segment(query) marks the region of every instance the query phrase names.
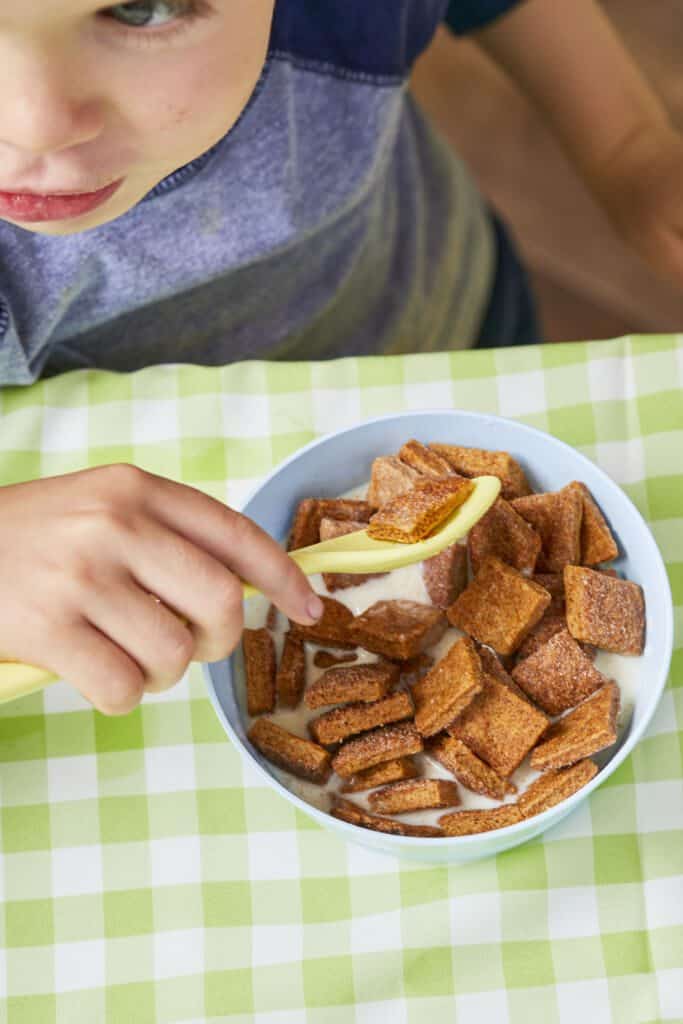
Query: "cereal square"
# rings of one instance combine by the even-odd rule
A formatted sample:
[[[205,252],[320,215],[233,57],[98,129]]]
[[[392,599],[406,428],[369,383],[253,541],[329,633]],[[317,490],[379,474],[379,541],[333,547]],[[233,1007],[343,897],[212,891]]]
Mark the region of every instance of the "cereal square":
[[[441,639],[447,627],[446,617],[440,609],[413,601],[397,599],[376,602],[354,619],[348,634],[356,644],[364,649],[393,660],[403,661],[413,658]]]
[[[322,617],[315,623],[311,625],[303,625],[298,623],[290,622],[290,631],[307,641],[324,647],[343,648],[352,648],[357,646],[350,634],[354,618],[353,614],[346,606],[332,598],[326,597],[321,597],[324,609]]]
[[[532,654],[514,667],[512,671],[512,679],[545,711],[551,715],[560,714],[585,699],[606,683],[606,677],[594,667],[591,660],[564,627]]]
[[[425,477],[419,480],[411,490],[382,506],[371,518],[367,531],[368,535],[374,539],[408,544],[417,542],[428,536],[458,508],[462,505],[472,492],[474,485],[468,480],[455,476],[434,479]]]
[[[552,725],[540,743],[532,751],[530,762],[532,768],[542,771],[560,768],[575,763],[596,753],[613,744],[617,737],[617,719],[620,703],[620,694],[618,684],[610,682]]]
[[[618,557],[619,553],[618,546],[602,513],[586,485],[580,482],[574,482],[569,486],[577,489],[581,496],[583,504],[583,512],[581,532],[581,565],[591,566],[610,561]]]
[[[345,521],[324,517],[320,522],[319,537],[320,541],[329,540],[366,529],[367,524],[359,521],[349,520]],[[328,591],[333,592],[340,589],[346,589],[353,586],[358,586],[371,579],[380,578],[385,573],[365,574],[337,573],[323,573],[323,581]]]
[[[568,566],[565,570],[565,585],[567,609],[567,622],[570,633],[578,640],[594,645],[598,648],[621,654],[638,655],[643,651],[645,627],[645,608],[642,588],[634,582],[619,579],[588,568]]]
[[[285,635],[282,654],[276,677],[276,687],[278,704],[284,707],[294,708],[299,705],[306,681],[306,662],[303,639],[288,631]]]
[[[451,781],[432,778],[420,778],[391,784],[370,794],[367,800],[371,809],[382,814],[399,814],[422,810],[452,807],[459,805],[460,799],[457,784]]]
[[[512,803],[488,810],[465,810],[444,815],[439,818],[439,823],[445,835],[452,836],[466,835],[490,831],[518,823],[522,820],[522,815],[516,804]]]
[[[330,754],[317,744],[301,738],[291,733],[267,718],[259,718],[249,730],[248,737],[251,743],[272,763],[301,778],[320,784],[326,782],[330,774]]]
[[[421,837],[440,837],[444,834],[439,827],[414,825],[383,816],[368,813],[351,801],[337,797],[330,812],[332,816],[360,827],[395,835]]]
[[[540,620],[551,600],[548,592],[494,556],[488,556],[483,562],[477,575],[449,609],[447,613],[450,622],[479,641],[490,646],[500,654],[506,655],[514,653],[526,636]]]
[[[482,649],[483,688],[481,692],[448,729],[449,734],[462,741],[500,776],[506,777],[513,773],[527,754],[536,744],[549,725],[548,717],[532,704],[526,697],[519,694],[515,685],[495,658]]]
[[[345,793],[364,791],[393,782],[416,777],[418,773],[413,757],[403,757],[384,762],[376,766],[356,774],[342,786],[340,792]]]
[[[410,490],[420,478],[420,473],[394,456],[381,456],[373,460],[370,485],[367,494],[367,501],[372,508],[377,509]]]
[[[276,656],[273,638],[265,628],[258,629],[244,629],[242,638],[246,680],[247,704],[248,715],[254,716],[270,712],[274,709],[276,697]]]
[[[524,818],[532,817],[562,802],[589,782],[597,773],[598,769],[596,764],[590,760],[583,760],[571,766],[544,773],[532,783],[519,797],[518,806]]]
[[[426,590],[433,605],[445,611],[466,588],[468,577],[467,548],[463,545],[455,543],[422,563],[422,574]]]
[[[433,735],[447,727],[454,720],[482,689],[483,682],[480,658],[471,640],[465,636],[454,643],[447,652],[426,675],[413,686],[412,693],[415,704],[415,724],[419,732],[425,737]]]
[[[515,792],[516,787],[499,775],[461,741],[452,735],[444,734],[434,738],[427,746],[427,753],[453,774],[460,783],[471,791],[501,801],[510,792]]]
[[[374,702],[358,702],[335,708],[316,717],[307,724],[313,739],[321,745],[328,746],[341,742],[351,736],[381,726],[413,717],[413,703],[409,693],[405,691],[398,691]]]
[[[521,466],[508,452],[492,451],[438,443],[432,443],[428,446],[447,460],[455,471],[467,477],[475,477],[483,475],[491,475],[500,478],[502,486],[501,491],[503,497],[507,500],[530,494],[531,489]]]
[[[362,664],[334,667],[326,671],[306,690],[304,698],[306,706],[312,709],[338,704],[356,702],[373,702],[386,696],[399,677],[399,666],[387,662]]]
[[[444,476],[453,475],[454,471],[449,462],[435,451],[415,440],[410,440],[403,445],[398,454],[399,459],[422,475],[434,478]]]
[[[421,752],[423,748],[422,738],[412,723],[384,726],[343,743],[333,758],[332,767],[341,778],[348,779],[367,769],[383,762]]]
[[[468,538],[469,554],[473,572],[476,573],[484,559],[489,555],[496,556],[519,571],[533,572],[541,547],[541,536],[512,507],[505,499],[499,498],[488,511],[470,530]]]
[[[513,509],[520,515],[540,534],[542,543],[537,563],[538,571],[553,573],[561,572],[566,564],[579,564],[581,557],[581,527],[583,512],[583,501],[581,493],[570,484],[556,492],[535,494],[520,498],[512,502]]]
[[[320,539],[320,524],[324,517],[340,520],[360,521],[366,525],[373,511],[366,501],[351,499],[305,498],[299,504],[296,511],[288,544],[288,550],[295,550],[318,543]]]

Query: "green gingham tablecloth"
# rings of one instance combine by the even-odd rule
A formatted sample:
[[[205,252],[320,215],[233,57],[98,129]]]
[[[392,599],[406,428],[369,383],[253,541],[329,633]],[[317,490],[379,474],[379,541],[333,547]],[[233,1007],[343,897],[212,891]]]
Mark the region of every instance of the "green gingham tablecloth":
[[[499,413],[535,425],[578,447],[620,483],[648,519],[668,565],[676,606],[677,644],[671,680],[650,729],[630,759],[572,815],[538,840],[494,858],[466,866],[432,867],[396,861],[332,837],[274,793],[232,747],[218,724],[196,665],[179,686],[122,719],[103,718],[64,684],[0,709],[0,1021],[9,1024],[198,1024],[205,1021],[268,1024],[597,1024],[683,1021],[683,338],[653,337],[508,350],[290,365],[244,364],[226,368],[158,367],[127,376],[84,371],[0,394],[0,480],[12,482],[124,459],[202,488],[237,505],[272,466],[314,437],[378,414],[406,409],[453,407]]]

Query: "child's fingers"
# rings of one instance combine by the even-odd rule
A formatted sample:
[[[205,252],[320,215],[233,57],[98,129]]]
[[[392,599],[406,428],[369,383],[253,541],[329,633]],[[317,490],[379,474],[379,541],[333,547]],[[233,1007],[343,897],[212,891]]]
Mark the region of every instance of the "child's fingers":
[[[309,624],[317,620],[322,613],[322,606],[303,573],[276,542],[251,520],[197,490],[179,485],[163,478],[154,478],[155,486],[149,489],[145,504],[162,522],[208,552],[221,563],[258,588],[290,618],[303,624]]]
[[[100,588],[94,588],[82,612],[92,626],[118,646],[138,665],[144,676],[145,689],[151,692],[160,692],[175,684],[184,674],[194,655],[196,642],[192,630],[160,601],[155,599],[132,580],[122,575],[120,579]]]
[[[51,639],[48,662],[51,669],[81,692],[99,711],[111,715],[127,714],[138,705],[144,692],[145,678],[143,670],[124,650],[84,620],[62,628]]]

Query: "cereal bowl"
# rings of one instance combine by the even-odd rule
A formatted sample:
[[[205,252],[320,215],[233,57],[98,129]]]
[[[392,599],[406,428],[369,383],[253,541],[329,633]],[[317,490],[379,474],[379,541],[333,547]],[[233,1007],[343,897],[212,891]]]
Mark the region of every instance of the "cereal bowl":
[[[599,468],[579,452],[559,440],[532,427],[491,415],[446,410],[405,413],[377,418],[320,439],[299,450],[266,478],[243,507],[243,511],[280,542],[285,540],[298,502],[305,497],[338,497],[368,481],[373,458],[395,452],[410,438],[509,452],[521,464],[535,491],[555,491],[574,479],[584,482],[601,508],[618,543],[620,554],[614,565],[619,572],[643,588],[646,608],[646,634],[643,654],[634,658],[622,658],[633,710],[608,758],[595,757],[600,769],[595,777],[573,795],[537,815],[500,829],[471,835],[424,838],[375,832],[338,819],[301,798],[281,781],[280,774],[248,740],[235,686],[244,667],[238,654],[203,667],[211,701],[229,737],[280,795],[322,825],[343,838],[395,856],[427,862],[464,862],[496,854],[526,841],[557,824],[614,772],[636,745],[649,724],[665,686],[672,651],[673,617],[671,594],[664,563],[646,523],[625,493]]]

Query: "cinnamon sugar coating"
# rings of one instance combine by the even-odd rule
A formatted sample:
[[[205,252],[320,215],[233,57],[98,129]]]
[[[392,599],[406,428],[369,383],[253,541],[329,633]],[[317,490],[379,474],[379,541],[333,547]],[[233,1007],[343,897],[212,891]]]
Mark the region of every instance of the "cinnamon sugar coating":
[[[276,687],[278,704],[285,707],[294,708],[299,705],[306,681],[306,662],[303,638],[289,632],[285,636],[282,654],[276,677]]]
[[[413,439],[405,443],[401,448],[398,454],[399,459],[422,475],[434,478],[444,476],[453,475],[454,471],[449,462],[432,449]]]
[[[339,819],[360,827],[395,835],[419,837],[440,837],[444,834],[439,827],[413,825],[387,817],[367,813],[354,803],[342,798],[337,798],[330,811],[331,815]]]
[[[422,738],[412,723],[384,726],[343,743],[333,758],[332,765],[335,772],[343,778],[347,779],[368,768],[386,761],[421,752],[423,748]]]
[[[590,760],[583,760],[571,766],[544,773],[529,786],[520,796],[517,802],[522,815],[526,818],[536,815],[562,802],[589,782],[598,773],[597,765]]]
[[[567,622],[570,633],[578,640],[592,644],[599,648],[621,654],[638,655],[643,652],[645,628],[645,608],[642,588],[636,583],[615,578],[606,573],[584,568],[568,566],[565,572],[565,584],[567,608]]]
[[[492,799],[503,800],[508,793],[516,791],[516,787],[506,779],[499,775],[460,740],[448,734],[443,734],[434,738],[427,746],[427,752],[449,771],[470,791],[486,796]]]
[[[440,609],[413,601],[397,599],[376,602],[354,619],[348,634],[354,643],[366,650],[393,660],[405,661],[416,656],[441,639],[447,627],[447,618]]]
[[[527,658],[517,664],[512,671],[512,679],[548,714],[557,715],[574,706],[605,684],[607,678],[598,671],[565,627],[549,639],[546,643]]]
[[[439,443],[430,443],[429,447],[446,459],[455,471],[467,477],[490,475],[498,477],[502,483],[501,494],[507,500],[529,494],[531,489],[524,472],[519,463],[507,452],[486,450]]]
[[[367,800],[372,810],[384,814],[398,814],[421,810],[444,808],[457,806],[461,803],[457,784],[451,781],[431,778],[418,778],[388,785],[370,794]]]
[[[335,745],[353,735],[374,729],[379,726],[411,718],[413,714],[413,705],[409,692],[399,691],[373,702],[359,702],[332,709],[311,720],[308,725],[312,738],[323,746]]]
[[[512,502],[513,509],[527,521],[540,535],[542,544],[537,563],[538,571],[554,573],[561,572],[566,564],[579,564],[581,557],[581,528],[583,512],[583,495],[570,484],[556,492],[535,494],[517,499]]]
[[[425,586],[431,602],[434,606],[446,610],[467,586],[468,576],[467,549],[464,545],[455,543],[422,563],[422,574]]]
[[[380,456],[373,461],[371,475],[371,479],[367,494],[367,500],[372,509],[377,509],[410,490],[420,478],[420,473],[394,456]]]
[[[452,644],[447,652],[422,679],[413,686],[412,693],[415,704],[415,726],[424,737],[431,736],[444,729],[454,720],[482,689],[483,683],[481,662],[473,643],[469,638],[463,637]]]
[[[399,677],[399,667],[387,661],[368,664],[358,664],[334,667],[326,671],[305,691],[304,700],[306,706],[312,709],[339,704],[357,702],[373,702],[386,696]]]
[[[248,739],[269,761],[296,776],[318,784],[325,784],[331,772],[330,754],[322,747],[310,741],[296,736],[267,718],[259,718],[248,731]]]
[[[340,792],[345,793],[364,791],[392,782],[416,777],[418,773],[414,760],[409,756],[387,761],[358,773],[350,778],[341,788]]]
[[[551,726],[541,742],[532,752],[530,762],[532,768],[544,771],[569,765],[588,757],[613,744],[617,737],[617,719],[620,703],[620,693],[616,683],[609,682]]]
[[[468,538],[468,548],[473,572],[476,573],[484,559],[489,555],[495,555],[503,561],[519,571],[533,572],[541,547],[541,538],[534,528],[522,518],[504,498],[498,498],[491,508],[471,529]]]
[[[446,835],[453,836],[475,834],[494,830],[515,824],[522,820],[522,815],[516,804],[511,803],[489,810],[469,810],[456,812],[439,817],[439,824]]]
[[[276,697],[276,659],[274,643],[271,634],[264,628],[258,629],[244,629],[242,639],[246,681],[247,709],[250,717],[270,712],[274,709]]]
[[[455,476],[435,478],[422,478],[408,491],[382,506],[372,517],[367,529],[368,535],[375,539],[410,544],[424,539],[455,511],[471,495],[474,485],[468,480]]]

